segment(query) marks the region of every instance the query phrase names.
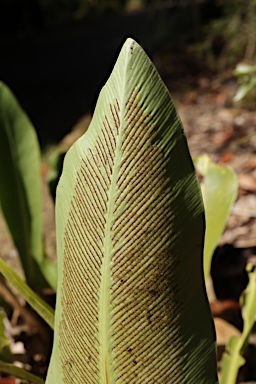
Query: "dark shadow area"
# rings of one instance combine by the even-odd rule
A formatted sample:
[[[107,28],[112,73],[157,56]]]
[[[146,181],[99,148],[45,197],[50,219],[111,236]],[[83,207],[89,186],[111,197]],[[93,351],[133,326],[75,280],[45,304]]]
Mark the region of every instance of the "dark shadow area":
[[[41,144],[59,141],[72,127],[81,116],[88,112],[92,112],[100,89],[106,80],[112,68],[122,44],[127,37],[133,37],[142,45],[149,55],[160,49],[167,43],[179,46],[192,37],[194,30],[194,19],[192,15],[192,4],[180,5],[162,9],[147,9],[136,12],[109,12],[89,14],[84,20],[62,24],[56,28],[43,26],[42,17],[35,4],[25,16],[19,6],[12,14],[10,7],[5,6],[5,15],[0,12],[2,21],[6,18],[5,22],[2,26],[0,42],[0,78],[11,88],[30,117],[36,128]],[[204,5],[205,12],[209,14],[209,3]],[[11,22],[9,27],[7,22],[9,18]]]

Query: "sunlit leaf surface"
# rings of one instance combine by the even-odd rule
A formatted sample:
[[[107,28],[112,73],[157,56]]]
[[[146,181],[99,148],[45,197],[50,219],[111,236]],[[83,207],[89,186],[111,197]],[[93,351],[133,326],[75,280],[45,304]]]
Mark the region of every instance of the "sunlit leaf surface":
[[[58,187],[56,201],[59,273],[54,346],[46,384],[66,383],[115,384],[127,383],[132,384],[152,383],[171,384],[217,383],[213,325],[204,287],[202,261],[204,230],[203,206],[198,184],[182,127],[168,92],[152,64],[140,46],[133,39],[128,39],[122,49],[111,76],[100,94],[93,119],[86,133],[70,150],[65,158],[63,173]]]

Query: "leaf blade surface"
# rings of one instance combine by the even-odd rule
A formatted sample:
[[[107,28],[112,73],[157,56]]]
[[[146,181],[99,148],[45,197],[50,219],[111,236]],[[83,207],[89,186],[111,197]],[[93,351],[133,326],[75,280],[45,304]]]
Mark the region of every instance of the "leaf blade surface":
[[[152,64],[140,46],[129,38],[124,45],[110,78],[100,94],[93,119],[87,133],[69,150],[64,163],[64,170],[57,191],[57,217],[59,278],[54,347],[47,379],[48,384],[56,382],[71,383],[169,383],[217,383],[214,338],[211,317],[203,283],[202,252],[204,229],[203,207],[198,184],[182,127],[168,92]],[[204,324],[198,325],[200,317],[206,318]]]

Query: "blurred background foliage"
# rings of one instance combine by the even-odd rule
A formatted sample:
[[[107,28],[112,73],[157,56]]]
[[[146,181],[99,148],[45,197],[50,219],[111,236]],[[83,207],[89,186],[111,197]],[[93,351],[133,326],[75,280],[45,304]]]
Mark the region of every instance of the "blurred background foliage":
[[[192,50],[213,69],[223,69],[229,66],[235,66],[238,61],[245,60],[251,62],[255,60],[256,48],[256,0],[151,0],[0,0],[0,32],[4,34],[36,28],[45,28],[55,26],[67,22],[72,22],[83,19],[92,13],[145,11],[164,10],[174,7],[192,7],[193,29],[193,43]],[[202,13],[202,6],[208,7],[209,11]]]
[[[234,102],[241,102],[243,98],[254,97],[256,88],[255,71],[250,70],[242,74],[235,69],[242,63],[254,68],[256,63],[256,0],[0,0],[0,69],[1,77],[14,91],[37,128],[41,144],[53,139],[55,141],[63,137],[83,114],[93,111],[96,95],[104,83],[118,47],[128,35],[134,37],[154,59],[158,53],[156,64],[164,81],[166,76],[175,76],[182,72],[183,79],[188,75],[196,76],[196,69],[203,69],[211,73],[225,74],[228,70],[239,88]],[[62,133],[53,138],[53,133],[60,130]],[[176,52],[181,60],[176,62]],[[42,104],[45,110],[42,114]]]
[[[194,47],[202,56],[210,67],[215,70],[223,70],[228,67],[236,65],[238,61],[244,60],[250,62],[255,61],[256,47],[256,0],[216,0],[215,3],[217,16],[212,19],[209,24],[204,26],[202,30],[202,35],[197,43]]]

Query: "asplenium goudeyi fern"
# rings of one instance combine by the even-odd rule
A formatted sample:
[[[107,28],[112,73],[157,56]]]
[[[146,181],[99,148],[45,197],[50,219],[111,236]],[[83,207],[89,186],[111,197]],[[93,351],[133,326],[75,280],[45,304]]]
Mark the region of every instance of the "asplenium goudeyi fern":
[[[217,382],[214,334],[213,325],[204,286],[202,260],[204,229],[204,217],[202,199],[182,126],[169,94],[153,65],[141,47],[133,39],[128,39],[123,47],[110,77],[100,94],[92,121],[85,135],[78,140],[68,152],[57,191],[56,209],[59,274],[56,311],[54,346],[46,384],[147,384],[208,384]]]

